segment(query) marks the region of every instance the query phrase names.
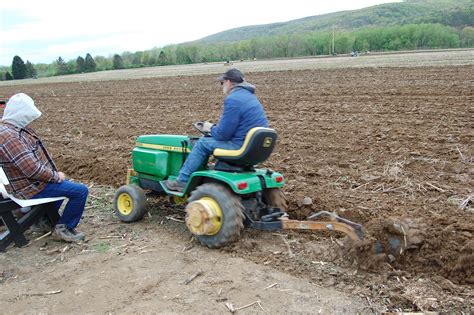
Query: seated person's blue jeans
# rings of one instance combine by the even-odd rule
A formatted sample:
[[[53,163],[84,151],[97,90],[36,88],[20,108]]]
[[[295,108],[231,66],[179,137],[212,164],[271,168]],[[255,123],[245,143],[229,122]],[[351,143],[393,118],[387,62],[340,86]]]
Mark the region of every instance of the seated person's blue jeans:
[[[230,141],[218,141],[211,137],[202,137],[197,141],[192,150],[181,169],[178,178],[179,181],[185,183],[188,181],[192,173],[198,170],[203,163],[205,163],[216,148],[231,150],[236,150],[241,148],[242,144],[237,144]]]
[[[78,225],[83,213],[88,193],[88,187],[79,183],[75,183],[65,180],[60,183],[49,183],[42,191],[35,195],[32,199],[55,197],[65,197],[69,199],[65,207],[62,215],[58,223],[59,224],[65,224],[69,229],[73,229]],[[58,212],[60,208],[63,200],[55,201],[55,208]]]

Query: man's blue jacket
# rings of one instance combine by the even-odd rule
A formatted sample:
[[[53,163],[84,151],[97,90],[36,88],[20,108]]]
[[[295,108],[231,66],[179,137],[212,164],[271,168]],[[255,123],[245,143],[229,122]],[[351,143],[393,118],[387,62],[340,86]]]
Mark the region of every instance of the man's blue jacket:
[[[245,81],[234,87],[229,95],[225,98],[223,111],[218,124],[211,129],[211,136],[218,141],[230,141],[241,146],[249,130],[255,127],[268,127],[268,120],[261,104],[255,95],[255,86]]]

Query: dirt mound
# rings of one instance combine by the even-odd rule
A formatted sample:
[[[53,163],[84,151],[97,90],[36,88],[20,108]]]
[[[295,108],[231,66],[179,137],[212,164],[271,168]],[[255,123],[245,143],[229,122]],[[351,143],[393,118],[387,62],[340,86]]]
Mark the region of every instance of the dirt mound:
[[[460,283],[474,285],[474,277],[473,273],[474,267],[474,240],[470,240],[462,249],[454,266],[451,265],[444,268],[444,270],[446,277],[452,279],[456,280]]]

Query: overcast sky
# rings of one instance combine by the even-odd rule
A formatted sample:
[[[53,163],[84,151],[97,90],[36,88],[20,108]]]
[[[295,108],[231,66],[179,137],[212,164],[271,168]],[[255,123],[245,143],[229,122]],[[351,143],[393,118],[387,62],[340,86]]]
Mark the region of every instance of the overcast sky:
[[[10,65],[14,56],[19,55],[24,61],[28,60],[33,63],[50,63],[60,56],[67,60],[74,59],[85,54],[108,56],[126,51],[132,52],[195,40],[226,30],[244,26],[282,22],[300,18],[345,10],[352,10],[389,2],[398,2],[391,0],[376,0],[340,1],[292,0],[288,1],[262,0],[213,1],[209,0],[174,0],[150,1],[138,0],[126,1],[92,0],[68,1],[45,0],[1,0],[0,5],[0,65]]]

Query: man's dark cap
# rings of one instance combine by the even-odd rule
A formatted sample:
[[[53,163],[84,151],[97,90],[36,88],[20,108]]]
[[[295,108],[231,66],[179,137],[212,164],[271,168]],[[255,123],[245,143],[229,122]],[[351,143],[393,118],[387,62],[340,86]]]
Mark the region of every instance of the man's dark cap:
[[[221,82],[225,80],[230,80],[231,82],[240,83],[244,81],[244,77],[241,72],[237,69],[233,68],[228,70],[221,76],[217,79],[217,80]]]

